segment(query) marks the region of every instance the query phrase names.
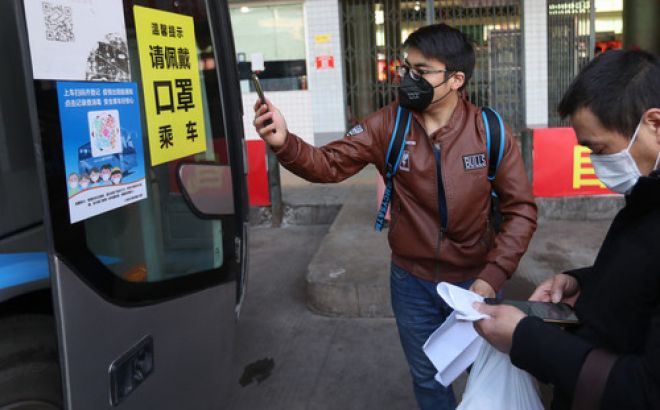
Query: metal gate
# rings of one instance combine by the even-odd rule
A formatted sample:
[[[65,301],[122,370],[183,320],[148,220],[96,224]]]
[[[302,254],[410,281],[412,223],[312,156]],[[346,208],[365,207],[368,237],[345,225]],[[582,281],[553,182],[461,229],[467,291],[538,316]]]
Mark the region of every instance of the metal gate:
[[[342,0],[342,25],[345,56],[346,91],[348,111],[355,121],[393,101],[396,96],[396,75],[395,68],[400,62],[403,51],[401,45],[409,33],[426,24],[444,22],[459,29],[467,35],[475,46],[476,60],[475,70],[466,90],[468,98],[476,105],[487,105],[497,109],[516,133],[524,127],[523,62],[521,24],[522,0],[441,0],[429,1],[391,0]]]
[[[594,56],[595,38],[595,15],[594,0],[571,1],[563,0],[548,0],[548,111],[548,126],[557,126],[566,125],[567,121],[562,121],[557,113],[557,107],[563,94],[579,71]]]

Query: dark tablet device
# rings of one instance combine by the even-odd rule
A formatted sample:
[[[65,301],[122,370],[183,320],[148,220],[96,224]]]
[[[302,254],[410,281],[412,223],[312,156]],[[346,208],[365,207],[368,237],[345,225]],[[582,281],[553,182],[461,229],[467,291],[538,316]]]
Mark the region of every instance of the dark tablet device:
[[[566,325],[579,325],[579,320],[573,309],[570,305],[563,303],[558,303],[516,300],[504,299],[500,300],[496,299],[485,299],[484,302],[488,304],[507,304],[517,307],[527,315],[541,318],[544,322]]]

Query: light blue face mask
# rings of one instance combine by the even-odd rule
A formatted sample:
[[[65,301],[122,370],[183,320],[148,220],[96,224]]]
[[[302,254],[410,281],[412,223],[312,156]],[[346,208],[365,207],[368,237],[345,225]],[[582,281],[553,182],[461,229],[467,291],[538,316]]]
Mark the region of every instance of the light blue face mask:
[[[637,182],[641,174],[637,165],[630,153],[630,149],[636,140],[638,135],[641,122],[640,121],[630,142],[624,150],[613,154],[589,154],[597,177],[612,191],[622,194],[627,194]]]
[[[604,155],[594,154],[590,155],[596,175],[609,189],[615,192],[623,194],[628,194],[637,182],[641,174],[636,162],[630,153],[630,149],[636,140],[641,126],[641,120],[628,146],[623,150],[617,153]],[[657,169],[660,162],[660,154],[659,152],[654,165],[653,170]]]

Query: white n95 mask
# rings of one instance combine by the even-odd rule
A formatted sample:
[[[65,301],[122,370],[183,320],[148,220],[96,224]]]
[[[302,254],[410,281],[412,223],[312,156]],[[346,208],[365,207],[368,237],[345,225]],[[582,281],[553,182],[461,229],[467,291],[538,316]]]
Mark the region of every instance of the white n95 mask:
[[[629,193],[640,178],[641,174],[637,165],[630,153],[630,149],[637,137],[641,123],[637,127],[629,145],[622,151],[612,154],[590,154],[590,156],[596,176],[611,190],[621,194],[625,194]]]

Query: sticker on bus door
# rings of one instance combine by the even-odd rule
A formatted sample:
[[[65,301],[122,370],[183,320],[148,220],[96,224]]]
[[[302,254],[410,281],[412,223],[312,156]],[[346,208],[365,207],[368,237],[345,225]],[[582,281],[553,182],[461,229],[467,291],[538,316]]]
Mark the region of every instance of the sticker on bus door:
[[[25,0],[24,4],[26,23],[30,47],[33,75],[34,79],[45,79],[79,81],[98,81],[121,82],[131,80],[131,76],[122,0]]]
[[[135,202],[147,198],[144,157],[137,85],[132,83],[57,82],[57,88],[65,166],[67,193],[69,206],[70,222],[74,223]]]
[[[206,136],[198,58],[193,17],[139,6],[134,6],[135,27],[139,54],[150,157],[153,166],[195,154],[206,150]]]

